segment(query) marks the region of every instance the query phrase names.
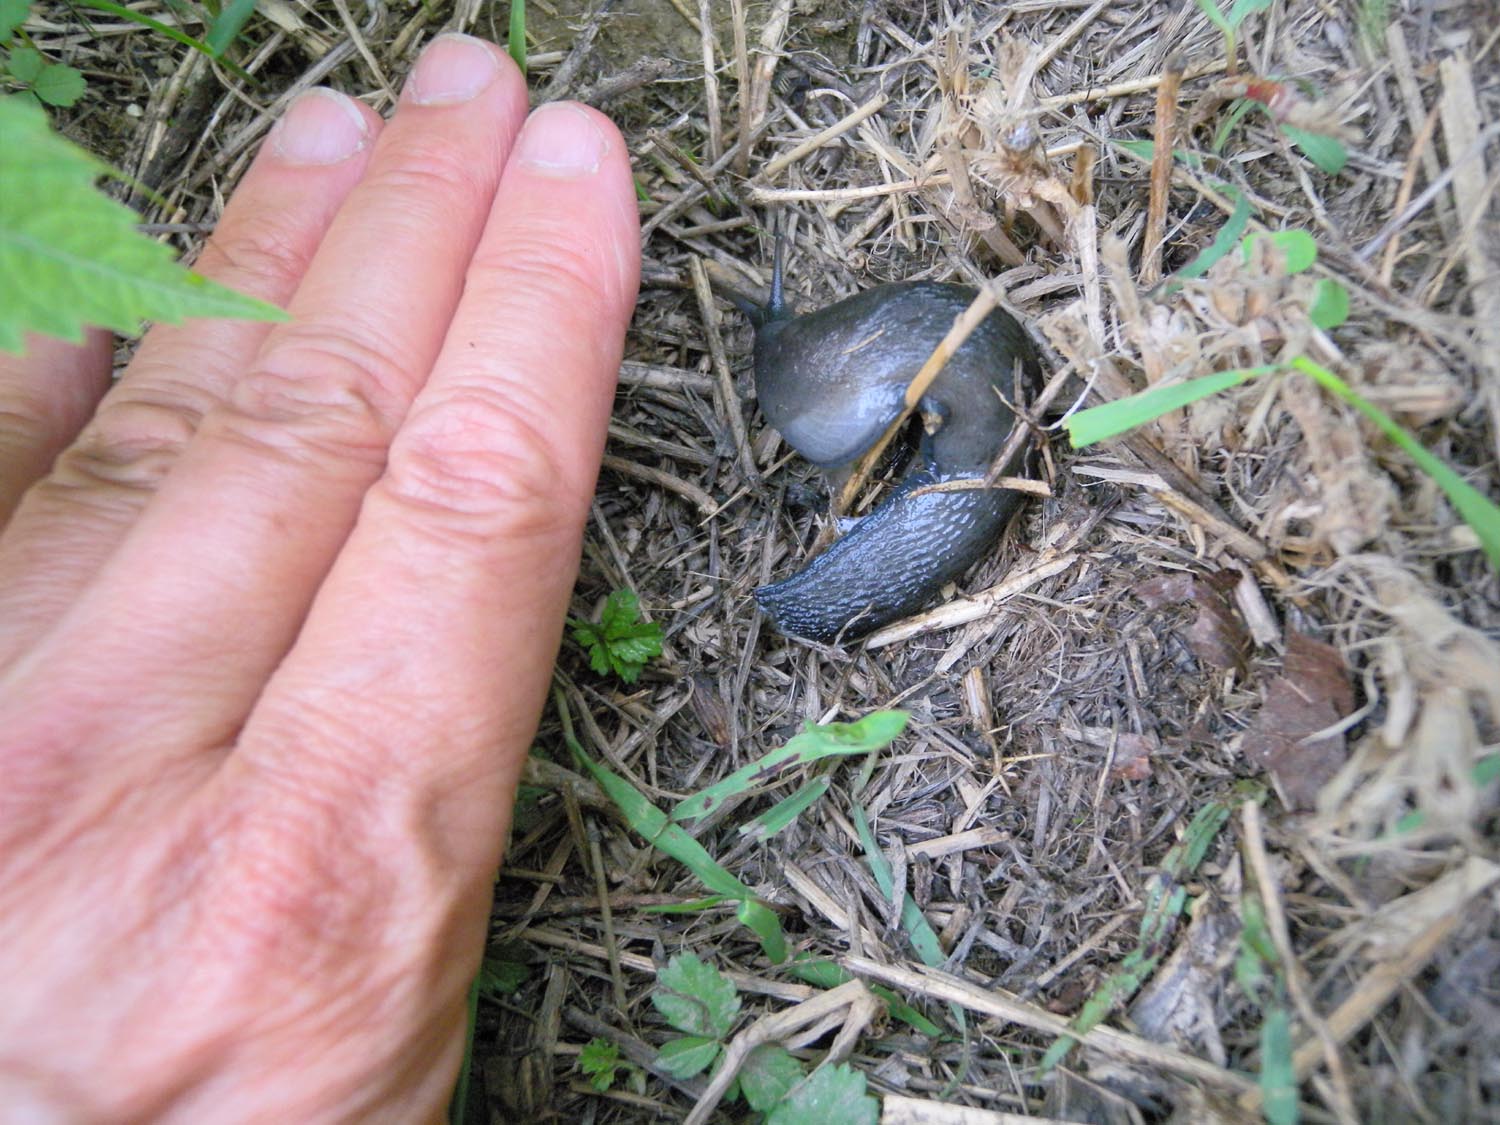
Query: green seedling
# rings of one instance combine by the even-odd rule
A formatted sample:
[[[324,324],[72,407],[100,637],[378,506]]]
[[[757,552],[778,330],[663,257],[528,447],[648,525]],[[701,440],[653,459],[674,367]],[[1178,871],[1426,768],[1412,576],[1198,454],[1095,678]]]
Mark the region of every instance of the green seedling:
[[[623,1070],[634,1093],[644,1095],[646,1088],[646,1075],[641,1069],[622,1059],[618,1045],[598,1037],[592,1039],[581,1049],[579,1057],[579,1069],[589,1080],[591,1087],[600,1092],[607,1091],[615,1086]]]
[[[137,232],[135,212],[95,189],[94,180],[110,171],[102,162],[52,131],[40,107],[14,97],[0,100],[0,239],[0,276],[7,278],[7,300],[0,302],[0,351],[20,352],[25,332],[32,331],[74,342],[82,341],[85,325],[98,325],[131,335],[147,320],[177,323],[189,317],[223,317],[258,320],[286,320],[286,314],[276,307],[217,285],[177,264],[170,248]]]
[[[1259,1086],[1262,1094],[1262,1110],[1269,1125],[1297,1125],[1299,1110],[1292,1046],[1291,1023],[1285,970],[1271,936],[1260,897],[1248,888],[1241,898],[1242,929],[1235,967],[1235,977],[1246,997],[1261,1009]]]
[[[1145,910],[1139,928],[1137,945],[1124,959],[1117,970],[1088,998],[1070,1024],[1073,1031],[1083,1035],[1104,1020],[1115,1008],[1129,999],[1150,977],[1167,950],[1168,940],[1189,903],[1184,883],[1193,875],[1231,814],[1228,803],[1213,802],[1199,810],[1180,841],[1170,849],[1147,886]],[[1058,1038],[1043,1057],[1041,1068],[1044,1074],[1062,1062],[1079,1040],[1070,1035]]]
[[[878,1103],[867,1094],[865,1076],[847,1065],[823,1067],[807,1078],[803,1065],[780,1044],[768,1043],[756,1047],[745,1059],[727,1095],[732,1102],[742,1095],[749,1107],[779,1125],[826,1125],[831,1121],[873,1125],[878,1117]],[[662,1044],[657,1064],[676,1078],[688,1079],[722,1064],[725,1048],[742,1004],[734,985],[720,972],[691,954],[678,954],[661,970],[651,998],[654,1007],[681,1036]]]
[[[645,621],[641,618],[637,596],[629,588],[613,591],[606,600],[597,624],[569,619],[573,640],[589,654],[591,667],[599,674],[615,673],[625,684],[632,684],[638,679],[648,661],[660,655],[662,648],[662,630],[659,623]]]
[[[1295,356],[1287,363],[1234,369],[1158,387],[1073,414],[1065,423],[1072,445],[1077,449],[1122,434],[1200,399],[1260,376],[1296,372],[1311,378],[1327,392],[1350,404],[1370,421],[1440,487],[1463,520],[1472,528],[1491,566],[1500,571],[1500,509],[1391,418],[1333,372],[1305,356]],[[1349,314],[1348,292],[1336,279],[1319,279],[1307,309],[1309,322],[1324,331],[1341,325]],[[1268,235],[1252,234],[1241,243],[1248,261],[1255,238],[1271,238],[1280,250],[1290,274],[1311,268],[1317,257],[1316,243],[1305,231],[1287,230]]]
[[[526,16],[525,0],[512,0],[509,12],[507,50],[523,74],[527,73]]]
[[[1234,0],[1227,14],[1221,13],[1215,0],[1196,0],[1197,5],[1205,15],[1222,33],[1225,43],[1225,54],[1230,72],[1234,72],[1237,53],[1237,35],[1240,26],[1249,15],[1270,8],[1274,0]]]

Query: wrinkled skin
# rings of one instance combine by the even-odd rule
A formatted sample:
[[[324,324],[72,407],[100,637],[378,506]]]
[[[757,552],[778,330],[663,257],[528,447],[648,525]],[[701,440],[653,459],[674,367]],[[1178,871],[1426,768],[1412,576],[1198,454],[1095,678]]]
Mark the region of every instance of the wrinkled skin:
[[[357,102],[316,94],[294,104],[246,174],[197,266],[206,275],[289,308],[289,324],[202,322],[151,331],[121,381],[108,388],[110,340],[98,334],[79,347],[34,339],[25,357],[0,357],[0,1007],[0,1117],[46,1121],[416,1121],[442,1114],[461,1056],[466,988],[479,962],[490,893],[521,765],[541,709],[575,570],[638,273],[638,224],[625,145],[604,117],[578,106],[547,107],[528,118],[524,80],[501,51],[477,41],[442,39],[426,51],[388,123]]]

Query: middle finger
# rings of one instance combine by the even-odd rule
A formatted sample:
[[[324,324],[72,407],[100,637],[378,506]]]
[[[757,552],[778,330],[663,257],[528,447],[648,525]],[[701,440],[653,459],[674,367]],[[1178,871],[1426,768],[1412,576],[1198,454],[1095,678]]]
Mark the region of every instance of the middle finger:
[[[502,168],[527,110],[524,79],[496,47],[465,37],[444,37],[429,47],[408,81],[397,113],[379,139],[367,175],[338,216],[290,305],[293,320],[273,330],[248,372],[234,383],[224,404],[210,411],[155,496],[99,574],[29,657],[10,670],[0,722],[24,733],[31,716],[47,709],[21,706],[41,693],[116,743],[138,735],[165,749],[189,730],[192,738],[227,739],[294,636],[316,589],[352,525],[361,497],[383,466],[390,437],[431,368],[461,291],[463,274],[487,217]]]

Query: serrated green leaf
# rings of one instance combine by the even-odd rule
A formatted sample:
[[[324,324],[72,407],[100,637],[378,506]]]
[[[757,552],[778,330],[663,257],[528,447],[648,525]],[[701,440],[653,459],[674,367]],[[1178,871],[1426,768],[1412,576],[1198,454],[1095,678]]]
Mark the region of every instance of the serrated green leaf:
[[[8,60],[7,69],[11,77],[22,83],[30,85],[40,74],[47,63],[39,51],[29,46],[18,46],[11,49]]]
[[[669,1041],[662,1046],[658,1055],[657,1064],[673,1076],[680,1079],[691,1078],[702,1072],[712,1064],[723,1049],[715,1039],[698,1036],[689,1036]]]
[[[1350,309],[1349,293],[1341,283],[1334,279],[1324,278],[1316,281],[1313,297],[1309,307],[1309,318],[1317,327],[1326,331],[1338,327],[1347,321]]]
[[[739,1074],[741,1088],[750,1107],[759,1112],[767,1112],[789,1092],[804,1076],[802,1064],[783,1047],[777,1044],[763,1044],[752,1051],[746,1059]]]
[[[85,91],[86,85],[83,74],[71,66],[49,63],[31,85],[32,92],[44,103],[57,107],[71,107]]]
[[[689,953],[675,955],[658,974],[657,986],[652,993],[653,1006],[676,1028],[689,1034],[721,1039],[727,1036],[741,1005],[737,990],[717,969]]]
[[[1331,175],[1339,173],[1346,166],[1348,159],[1347,149],[1338,138],[1305,130],[1284,123],[1279,126],[1281,130],[1320,170]]]
[[[630,589],[620,589],[611,593],[602,607],[598,624],[571,621],[573,640],[589,652],[590,666],[600,675],[612,672],[628,684],[635,683],[647,662],[661,654],[662,631],[659,623],[639,620],[639,604],[636,595]]]
[[[1231,370],[1150,389],[1128,397],[1083,410],[1067,418],[1065,425],[1074,449],[1078,449],[1126,432],[1191,403],[1257,376],[1281,370],[1273,364],[1260,367]]]
[[[904,729],[909,717],[905,711],[876,711],[853,723],[810,724],[782,747],[767,754],[674,806],[672,820],[684,821],[705,815],[714,809],[728,796],[745,792],[771,780],[784,771],[808,765],[825,757],[854,755],[871,752],[887,745]]]
[[[618,1046],[613,1043],[597,1037],[590,1040],[581,1050],[579,1056],[579,1068],[589,1078],[593,1088],[601,1092],[608,1090],[613,1086],[620,1063]]]
[[[29,14],[31,0],[0,0],[0,46],[10,42],[16,29],[23,23]]]
[[[0,351],[20,351],[25,331],[36,331],[74,342],[82,341],[84,325],[94,324],[133,334],[145,319],[175,323],[190,317],[210,316],[268,320],[288,319],[280,309],[212,283],[186,270],[175,261],[170,248],[136,232],[134,212],[97,191],[92,183],[106,168],[86,152],[50,131],[44,112],[13,97],[0,101],[0,238],[0,276],[7,278],[7,300],[0,303]]]
[[[879,1102],[867,1094],[865,1077],[846,1063],[833,1066],[823,1066],[793,1090],[789,1097],[773,1110],[767,1120],[767,1125],[828,1125],[834,1121],[842,1125],[876,1125],[879,1115]]]
[[[487,956],[483,959],[478,979],[478,986],[481,996],[492,997],[513,994],[527,978],[530,971],[526,964],[495,957]]]
[[[1254,243],[1259,239],[1268,238],[1281,252],[1287,274],[1292,275],[1302,272],[1311,267],[1317,259],[1317,243],[1307,231],[1296,228],[1267,233],[1255,232],[1247,236],[1242,245],[1244,261],[1251,261]]]

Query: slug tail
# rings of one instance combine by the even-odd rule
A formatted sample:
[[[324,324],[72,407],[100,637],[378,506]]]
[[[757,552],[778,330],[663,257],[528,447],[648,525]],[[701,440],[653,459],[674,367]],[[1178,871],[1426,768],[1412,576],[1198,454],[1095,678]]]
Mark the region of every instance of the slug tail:
[[[948,583],[956,579],[990,549],[1021,499],[1017,492],[982,488],[935,492],[920,489],[935,482],[930,474],[916,473],[898,491],[795,576],[755,590],[755,600],[782,633],[826,643],[857,638],[920,610]]]

